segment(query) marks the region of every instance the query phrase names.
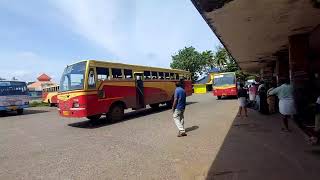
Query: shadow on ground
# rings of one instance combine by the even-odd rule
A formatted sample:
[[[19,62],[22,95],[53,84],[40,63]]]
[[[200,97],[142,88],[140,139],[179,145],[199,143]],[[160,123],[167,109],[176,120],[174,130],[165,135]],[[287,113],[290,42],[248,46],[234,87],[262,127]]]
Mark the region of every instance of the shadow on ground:
[[[0,117],[6,117],[15,116],[19,116],[23,117],[23,115],[27,115],[36,114],[50,112],[46,110],[36,110],[28,109],[24,109],[24,113],[22,115],[18,115],[16,111],[2,112],[0,112]]]
[[[98,128],[111,125],[116,123],[120,123],[121,122],[135,119],[140,117],[158,113],[170,110],[171,109],[165,106],[161,106],[157,109],[154,109],[150,108],[134,111],[133,111],[126,113],[125,114],[124,120],[116,122],[112,122],[107,120],[105,117],[100,119],[96,121],[89,121],[91,120],[84,121],[68,124],[68,126],[79,128],[83,128],[92,129]],[[196,103],[198,102],[187,102],[187,105],[191,105]],[[191,131],[196,129],[200,127],[193,126],[190,130]]]
[[[237,96],[227,96],[225,97],[220,98],[222,99],[218,99],[216,100],[222,101],[233,100],[237,99]]]
[[[184,130],[187,132],[188,132],[196,130],[200,127],[198,126],[191,126],[193,127],[189,127]]]
[[[269,180],[288,179],[292,180],[307,179],[318,179],[320,172],[316,170],[320,165],[320,151],[319,147],[313,147],[304,142],[303,138],[298,129],[290,133],[283,132],[280,130],[281,122],[277,115],[271,116],[263,116],[255,112],[257,114],[249,113],[249,119],[236,117],[235,118],[218,152],[207,173],[206,180],[230,180],[234,179],[241,180]]]

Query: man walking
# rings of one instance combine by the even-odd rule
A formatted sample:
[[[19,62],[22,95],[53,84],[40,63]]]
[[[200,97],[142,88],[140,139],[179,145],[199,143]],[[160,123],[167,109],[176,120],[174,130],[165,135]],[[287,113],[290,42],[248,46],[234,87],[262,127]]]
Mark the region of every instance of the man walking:
[[[175,92],[173,105],[172,107],[173,115],[173,119],[179,131],[178,136],[178,137],[187,136],[187,135],[184,128],[184,114],[186,103],[186,95],[185,91],[182,87],[182,83],[181,82],[177,82],[176,84],[176,88]]]

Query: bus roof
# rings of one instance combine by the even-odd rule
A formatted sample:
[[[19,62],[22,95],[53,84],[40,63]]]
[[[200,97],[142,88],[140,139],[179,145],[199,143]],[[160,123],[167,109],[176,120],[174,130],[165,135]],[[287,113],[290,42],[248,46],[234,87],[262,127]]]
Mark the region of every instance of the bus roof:
[[[162,68],[156,67],[147,66],[137,65],[130,64],[118,63],[108,61],[92,60],[83,60],[76,63],[70,64],[71,65],[76,64],[81,62],[85,62],[89,61],[91,65],[92,64],[93,64],[97,66],[101,65],[106,66],[116,66],[120,67],[122,66],[129,67],[137,69],[148,69],[156,71],[168,71],[178,73],[185,73],[189,74],[190,72],[188,71],[177,69]]]

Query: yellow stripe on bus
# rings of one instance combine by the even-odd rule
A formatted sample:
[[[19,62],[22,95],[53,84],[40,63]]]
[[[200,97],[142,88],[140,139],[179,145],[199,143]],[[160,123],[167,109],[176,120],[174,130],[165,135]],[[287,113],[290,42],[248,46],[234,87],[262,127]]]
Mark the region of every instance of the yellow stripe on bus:
[[[58,99],[59,100],[66,101],[66,100],[76,97],[84,95],[92,95],[97,94],[97,91],[91,91],[87,92],[81,91],[83,92],[72,92],[60,94],[59,93],[57,97]]]

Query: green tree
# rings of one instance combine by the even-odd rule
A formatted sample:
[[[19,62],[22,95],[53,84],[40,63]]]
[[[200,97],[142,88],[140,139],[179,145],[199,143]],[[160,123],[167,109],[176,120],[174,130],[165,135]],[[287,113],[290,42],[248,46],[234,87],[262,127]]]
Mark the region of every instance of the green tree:
[[[230,57],[226,49],[220,46],[218,46],[216,52],[214,56],[214,61],[215,65],[221,69],[225,69],[224,68],[227,63],[230,63]]]
[[[191,77],[193,82],[197,80],[200,74],[201,76],[205,71],[208,64],[213,62],[213,54],[211,51],[197,52],[195,48],[191,46],[192,47],[186,47],[183,49],[179,50],[176,54],[172,56],[172,62],[170,65],[171,68],[185,70],[191,72]]]
[[[251,74],[241,70],[240,69],[235,61],[230,55],[224,47],[218,46],[215,54],[214,55],[214,64],[221,69],[222,72],[235,72],[238,80],[243,82],[249,79],[250,78],[256,76],[253,74]]]

